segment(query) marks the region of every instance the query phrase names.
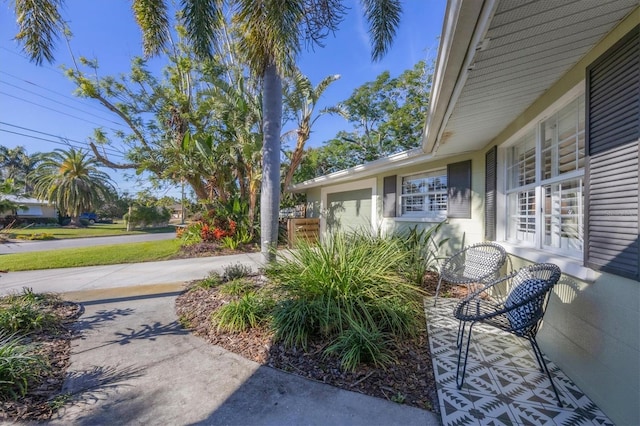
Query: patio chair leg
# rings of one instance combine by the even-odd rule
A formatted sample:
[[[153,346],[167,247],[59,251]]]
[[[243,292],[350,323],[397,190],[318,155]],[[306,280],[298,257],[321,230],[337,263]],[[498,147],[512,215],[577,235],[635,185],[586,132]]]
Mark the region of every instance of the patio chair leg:
[[[460,364],[462,356],[463,347],[462,343],[464,339],[465,329],[465,325],[463,321],[460,321],[461,325],[460,338],[460,343],[458,346],[458,359],[456,375],[456,380],[457,388],[461,389],[463,385],[466,372],[467,362],[473,325],[476,323],[472,323],[469,327],[469,332],[467,338],[467,342],[465,352],[464,361],[461,372],[461,366]]]
[[[528,339],[530,342],[535,355],[538,362],[541,368],[541,372],[546,372],[549,379],[558,402],[558,407],[563,407],[559,394],[552,377],[542,353],[534,337],[532,337]]]
[[[437,306],[437,302],[439,293],[439,290],[441,286],[442,280],[442,276],[440,276],[436,289],[434,300],[434,307]]]
[[[463,327],[464,329],[464,322],[460,320],[459,322],[457,335],[456,346],[458,348],[460,348],[460,346],[462,343],[462,339],[464,332]]]

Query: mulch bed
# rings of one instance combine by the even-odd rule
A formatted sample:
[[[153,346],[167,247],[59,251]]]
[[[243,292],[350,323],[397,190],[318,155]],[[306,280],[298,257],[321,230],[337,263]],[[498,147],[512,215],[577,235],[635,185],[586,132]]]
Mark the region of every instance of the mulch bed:
[[[214,344],[259,363],[344,389],[361,393],[428,410],[438,410],[437,396],[427,336],[426,327],[420,333],[417,339],[396,342],[396,346],[393,350],[396,361],[385,369],[369,365],[363,365],[354,372],[342,371],[338,357],[326,356],[322,353],[327,342],[317,341],[311,342],[306,351],[292,349],[288,349],[281,344],[273,342],[273,336],[268,329],[254,329],[239,333],[231,333],[217,330],[210,321],[212,312],[228,300],[215,289],[194,288],[179,296],[176,302],[176,312],[182,323],[195,334]],[[426,278],[424,287],[427,294],[434,294],[437,283],[437,274],[429,274]],[[452,289],[445,285],[445,292],[452,293]]]
[[[60,395],[69,364],[71,341],[74,336],[72,329],[72,324],[82,312],[82,307],[74,303],[62,301],[55,301],[48,306],[49,311],[62,320],[60,326],[53,330],[40,330],[29,334],[27,341],[36,345],[36,352],[45,356],[50,368],[46,375],[40,378],[37,383],[32,383],[29,387],[29,392],[23,397],[16,399],[12,399],[2,396],[0,400],[0,420],[26,421],[31,420],[44,420],[49,419],[56,409],[55,398]]]

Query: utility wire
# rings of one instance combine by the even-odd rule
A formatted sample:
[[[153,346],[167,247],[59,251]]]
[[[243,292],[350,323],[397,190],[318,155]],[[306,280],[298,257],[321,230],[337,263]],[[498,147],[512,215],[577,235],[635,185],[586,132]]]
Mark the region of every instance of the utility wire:
[[[84,146],[77,146],[69,142],[65,142],[57,141],[36,136],[4,129],[0,129],[0,132],[3,132],[13,134],[30,138],[43,141],[52,143],[65,146],[69,146],[75,148],[80,148],[84,149]],[[112,154],[123,159],[125,157],[120,154]]]
[[[88,143],[85,141],[80,141],[58,135],[53,134],[40,131],[33,129],[20,126],[0,121],[0,124],[3,125],[27,131],[44,135],[61,139],[80,144],[85,145],[88,147]],[[109,153],[114,155],[123,156],[124,153],[115,149],[111,148],[103,147],[104,150]]]
[[[96,110],[104,113],[104,109],[98,107],[90,103],[86,103],[73,96],[56,91],[41,85],[19,77],[9,73],[0,70],[0,74],[8,76],[12,78],[28,84],[39,88],[43,90],[68,99],[72,101],[82,105]]]
[[[13,98],[26,103],[32,104],[45,109],[64,115],[80,120],[84,122],[93,124],[98,126],[103,127],[103,124],[102,124],[79,117],[72,114],[67,113],[57,110],[53,108],[42,105],[35,102],[26,100],[2,91],[0,91],[0,94]],[[111,128],[108,128],[114,132],[118,132],[119,130]]]
[[[75,110],[79,111],[86,114],[97,118],[114,124],[120,126],[124,126],[123,124],[112,120],[86,111],[77,107],[64,103],[52,98],[42,95],[38,93],[15,85],[2,80],[0,80],[0,83],[7,85],[37,96],[43,99],[45,99]]]

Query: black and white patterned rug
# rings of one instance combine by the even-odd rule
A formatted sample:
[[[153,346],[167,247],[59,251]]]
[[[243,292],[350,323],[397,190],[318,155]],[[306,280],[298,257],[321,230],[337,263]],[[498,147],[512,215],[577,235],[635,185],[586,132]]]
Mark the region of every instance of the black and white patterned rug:
[[[614,425],[604,413],[552,362],[546,359],[563,404],[562,408],[558,407],[556,398],[546,373],[540,372],[529,342],[494,328],[480,325],[474,326],[464,385],[458,390],[456,384],[456,371],[458,351],[456,345],[458,322],[453,316],[453,309],[458,301],[454,299],[439,298],[437,307],[433,307],[433,299],[427,298],[425,302],[430,348],[432,356],[441,415],[443,425],[595,425]]]

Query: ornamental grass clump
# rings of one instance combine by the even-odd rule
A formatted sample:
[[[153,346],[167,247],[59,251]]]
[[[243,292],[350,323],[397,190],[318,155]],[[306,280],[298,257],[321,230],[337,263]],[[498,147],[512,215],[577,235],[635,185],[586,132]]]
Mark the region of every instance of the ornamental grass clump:
[[[10,334],[5,331],[0,330],[0,400],[5,401],[9,399],[14,399],[25,395],[29,389],[30,386],[44,375],[48,368],[47,364],[44,357],[35,353],[32,346],[23,343],[23,339],[14,334]]]
[[[219,331],[236,332],[241,332],[258,326],[268,322],[270,313],[273,306],[272,299],[266,295],[251,291],[243,294],[217,310],[212,314],[211,321],[216,326]]]
[[[424,314],[422,310],[422,290],[407,281],[400,273],[401,266],[405,264],[407,253],[397,239],[355,233],[351,234],[337,234],[319,245],[301,245],[286,258],[267,267],[267,273],[284,296],[273,311],[273,325],[275,337],[286,345],[307,348],[310,339],[318,337],[328,340],[329,344],[325,352],[339,354],[344,368],[353,369],[361,362],[371,362],[377,365],[385,365],[392,359],[391,348],[394,339],[415,337],[424,326]]]
[[[29,332],[55,328],[59,322],[55,316],[49,311],[48,306],[49,300],[55,300],[55,296],[48,296],[48,299],[41,295],[34,294],[32,290],[25,288],[22,294],[11,295],[4,298],[0,301],[0,330],[11,333],[29,333]]]

